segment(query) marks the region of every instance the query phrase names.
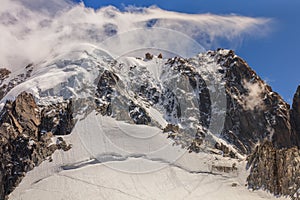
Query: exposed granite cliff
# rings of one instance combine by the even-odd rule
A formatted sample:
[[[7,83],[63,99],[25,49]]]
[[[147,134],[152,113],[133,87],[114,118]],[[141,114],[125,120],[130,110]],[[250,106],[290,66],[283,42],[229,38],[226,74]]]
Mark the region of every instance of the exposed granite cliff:
[[[300,199],[300,151],[299,146],[280,148],[276,147],[269,141],[265,141],[260,145],[257,146],[253,152],[248,158],[248,166],[250,169],[250,174],[248,178],[248,187],[255,190],[258,189],[262,189],[267,190],[276,195],[284,195],[289,196],[293,199]],[[294,128],[294,132],[299,136],[300,122],[300,117],[299,113],[300,109],[300,87],[298,87],[297,91],[294,97],[293,104],[291,112],[291,120]]]
[[[300,183],[300,151],[297,147],[293,147],[288,149],[279,149],[275,148],[271,142],[267,141],[260,145],[255,149],[253,153],[248,159],[248,167],[251,167],[249,176],[247,180],[248,182],[248,187],[254,190],[261,189],[267,190],[276,195],[285,195],[289,196],[293,199],[300,199],[300,193],[299,189]]]
[[[266,84],[248,65],[243,59],[235,55],[233,51],[229,51],[229,53],[224,55],[217,52],[210,53],[212,54],[224,68],[226,83],[227,109],[226,118],[222,134],[225,139],[236,146],[243,154],[250,154],[256,143],[269,139],[277,148],[291,147],[299,144],[299,139],[292,125],[292,121],[290,118],[290,106],[282,99],[280,95],[273,91],[271,87]]]
[[[292,107],[291,116],[293,119],[295,130],[297,135],[300,137],[300,85],[299,85],[293,99],[293,103]]]
[[[54,139],[53,136],[56,132],[47,131],[47,132],[40,130],[47,130],[50,124],[53,127],[49,122],[47,115],[42,111],[46,108],[41,108],[37,106],[32,95],[25,92],[23,92],[16,97],[15,101],[7,101],[0,114],[1,117],[0,122],[0,199],[6,199],[6,198],[20,182],[27,172],[31,170],[45,160],[49,158],[57,149],[67,150],[72,147],[66,144],[66,142],[61,138]],[[60,129],[59,134],[68,134],[70,132],[65,129]],[[70,116],[67,110],[63,110],[62,115],[64,114]],[[66,118],[57,118],[63,120]],[[69,121],[73,121],[72,117]]]
[[[19,84],[25,81],[29,78],[30,78],[34,67],[33,64],[27,64],[29,65],[25,66],[23,73],[17,74],[12,75],[12,72],[9,70],[5,68],[0,68],[0,100],[13,88]]]
[[[234,51],[219,49],[216,51],[210,51],[199,55],[198,67],[193,65],[195,64],[188,59],[175,59],[168,61],[179,72],[188,77],[191,87],[195,90],[199,90],[199,103],[200,119],[199,124],[206,128],[210,123],[212,102],[210,100],[210,95],[206,81],[201,74],[197,73],[195,68],[207,65],[207,57],[211,58],[210,62],[214,61],[221,66],[216,75],[221,74],[225,83],[226,100],[227,104],[225,121],[223,129],[219,135],[229,143],[233,145],[241,153],[246,155],[250,154],[258,143],[268,140],[272,142],[276,148],[286,148],[300,145],[299,136],[295,128],[300,126],[294,124],[300,124],[299,120],[294,121],[299,116],[300,111],[296,109],[292,116],[290,110],[290,105],[286,103],[278,93],[274,92],[270,86],[266,84],[246,62],[241,58],[235,55]],[[294,107],[297,107],[297,101],[294,101]],[[205,131],[201,134],[206,135]]]

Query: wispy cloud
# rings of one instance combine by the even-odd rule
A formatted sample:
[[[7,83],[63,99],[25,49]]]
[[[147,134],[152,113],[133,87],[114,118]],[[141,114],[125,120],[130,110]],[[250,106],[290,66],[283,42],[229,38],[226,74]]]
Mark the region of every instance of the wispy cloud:
[[[225,40],[233,44],[239,43],[242,38],[254,35],[263,35],[268,32],[270,19],[262,18],[256,18],[233,15],[195,14],[188,14],[166,11],[156,7],[143,8],[129,7],[122,12],[114,7],[109,6],[96,10],[90,8],[86,8],[83,4],[77,4],[67,1],[50,0],[46,2],[39,0],[2,0],[0,10],[0,30],[1,34],[0,41],[0,65],[12,68],[23,66],[30,62],[38,62],[42,60],[51,53],[59,53],[65,45],[77,44],[81,42],[97,45],[112,36],[131,30],[142,28],[161,28],[170,29],[181,32],[194,39],[206,48],[216,48],[221,40]],[[153,40],[159,37],[164,37],[165,44],[180,43],[174,38],[169,38],[162,35],[154,34],[148,36]],[[131,40],[127,45],[133,45],[136,43],[147,42],[147,37],[136,34],[135,40]]]
[[[244,87],[248,90],[248,94],[243,96],[242,97],[244,105],[244,109],[248,110],[263,109],[264,109],[264,105],[263,96],[264,92],[265,92],[261,83],[257,82],[253,83],[245,81],[243,81]]]

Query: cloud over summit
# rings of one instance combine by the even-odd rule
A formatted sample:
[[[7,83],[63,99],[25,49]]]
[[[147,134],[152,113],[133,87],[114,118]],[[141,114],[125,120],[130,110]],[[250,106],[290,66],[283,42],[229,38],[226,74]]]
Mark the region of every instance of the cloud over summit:
[[[187,14],[168,11],[155,7],[144,8],[128,7],[123,11],[111,6],[101,8],[97,10],[85,7],[83,4],[76,4],[70,1],[48,0],[50,1],[34,0],[2,0],[0,11],[0,31],[1,35],[0,40],[0,65],[11,69],[23,66],[30,62],[39,62],[46,58],[49,54],[61,53],[63,46],[81,43],[87,43],[98,46],[108,38],[122,34],[132,30],[157,28],[170,29],[182,33],[195,40],[205,48],[217,48],[220,41],[224,40],[234,45],[240,41],[243,37],[248,37],[252,35],[263,35],[268,32],[270,19],[262,18],[256,18],[233,15],[195,14]],[[130,39],[130,43],[122,45],[134,45],[132,46],[147,44],[146,38],[137,33],[135,36],[135,42]],[[168,38],[158,34],[149,35],[152,41],[164,39],[165,46],[175,42],[173,37]]]

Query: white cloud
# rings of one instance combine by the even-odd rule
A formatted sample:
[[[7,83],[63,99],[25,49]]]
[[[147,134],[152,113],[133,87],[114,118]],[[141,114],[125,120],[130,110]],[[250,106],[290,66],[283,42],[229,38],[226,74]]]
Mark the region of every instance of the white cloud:
[[[243,96],[242,97],[244,105],[243,105],[246,110],[262,109],[264,108],[264,104],[263,97],[264,91],[263,87],[260,82],[253,83],[245,81],[243,82],[245,89],[246,89],[248,90],[248,94]]]
[[[0,65],[10,68],[14,68],[25,65],[30,62],[38,62],[44,59],[51,53],[61,53],[63,46],[81,43],[89,43],[95,45],[100,45],[100,43],[111,36],[140,28],[150,27],[170,29],[183,33],[194,39],[206,48],[217,48],[220,40],[227,40],[237,44],[244,36],[253,35],[264,35],[268,30],[270,19],[262,18],[255,18],[232,15],[223,16],[210,14],[185,14],[162,10],[156,7],[142,8],[129,7],[123,12],[111,6],[102,8],[98,10],[87,8],[82,4],[75,4],[68,1],[54,0],[45,1],[37,0],[2,0],[0,10],[0,30],[1,34],[0,41]],[[168,47],[169,49],[183,47],[188,48],[188,44],[175,38],[157,34],[157,32],[147,36],[141,34],[148,34],[147,30],[134,33],[131,40],[126,40],[133,50],[136,46],[146,44],[150,45],[154,40],[164,41],[163,48]],[[114,51],[122,47],[115,42],[116,47]],[[151,38],[150,42],[147,38]]]

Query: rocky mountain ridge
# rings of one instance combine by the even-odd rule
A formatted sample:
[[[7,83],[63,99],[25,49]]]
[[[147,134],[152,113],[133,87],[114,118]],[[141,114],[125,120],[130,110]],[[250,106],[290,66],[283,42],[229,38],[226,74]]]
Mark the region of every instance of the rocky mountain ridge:
[[[300,185],[299,179],[300,165],[299,158],[300,154],[299,148],[293,147],[286,149],[281,149],[275,148],[273,144],[269,141],[265,141],[255,149],[253,153],[249,156],[248,165],[250,169],[250,174],[247,180],[248,182],[248,187],[254,190],[263,189],[268,191],[275,195],[280,196],[289,196],[293,199],[300,199],[299,183]]]
[[[37,106],[32,95],[25,92],[23,92],[16,97],[15,101],[7,101],[0,114],[1,115],[0,124],[0,161],[0,199],[5,199],[21,181],[25,174],[41,163],[46,160],[51,160],[51,156],[56,150],[61,149],[65,151],[71,148],[61,137],[54,138],[54,135],[63,135],[68,134],[71,132],[61,128],[57,128],[56,131],[51,131],[56,127],[62,127],[68,121],[56,114],[57,120],[63,120],[55,126],[53,121],[53,117],[45,114],[46,108],[41,108]],[[70,111],[64,109],[63,105],[56,105],[56,110],[62,113],[62,115],[66,114]],[[47,127],[51,127],[50,131]]]
[[[300,199],[300,193],[299,187],[300,183],[299,181],[300,163],[300,158],[299,154],[300,150],[298,144],[291,147],[277,148],[272,142],[268,141],[264,141],[256,147],[253,153],[249,156],[248,165],[250,169],[250,174],[248,178],[249,188],[256,190],[257,189],[263,189],[267,190],[276,195],[280,196],[282,195],[289,196],[293,199]],[[299,86],[294,96],[292,109],[290,111],[292,128],[295,133],[299,137],[299,108],[299,104],[300,98],[299,94],[300,90],[300,86]]]
[[[14,74],[11,73],[11,71],[5,68],[1,68],[0,71],[1,75],[0,76],[0,99],[1,99],[13,88],[19,84],[25,81],[30,77],[33,70],[33,64],[27,64],[29,65],[25,66],[24,71],[20,73]]]
[[[66,74],[70,72],[83,70],[85,73],[64,78],[62,82],[44,91],[38,86],[32,86],[32,94],[24,92],[19,94],[13,101],[6,101],[1,114],[1,148],[3,152],[1,156],[2,165],[0,171],[0,199],[9,194],[18,184],[28,171],[50,157],[55,150],[60,149],[67,150],[71,147],[66,144],[61,136],[71,133],[81,111],[88,112],[94,110],[99,114],[132,124],[154,126],[164,130],[167,137],[173,140],[174,144],[186,149],[190,152],[205,152],[218,154],[235,159],[248,155],[248,165],[250,172],[248,179],[248,187],[255,190],[260,189],[268,190],[276,195],[287,195],[297,199],[300,186],[298,180],[298,167],[300,136],[300,85],[295,95],[292,108],[257,75],[248,65],[245,61],[230,50],[220,49],[199,54],[193,58],[186,59],[178,57],[167,59],[147,54],[146,58],[126,58],[115,61],[98,60],[87,53],[73,60],[63,57],[44,67],[61,70],[58,74]],[[0,70],[1,99],[14,92],[14,87],[22,88],[22,83],[30,78],[39,81],[38,77],[33,77],[35,73],[33,65],[28,65],[24,72],[14,78],[10,76],[11,72],[5,68]],[[86,74],[96,77],[89,85],[82,77]],[[64,100],[54,103],[52,98],[57,96]],[[93,94],[84,100],[80,94]],[[211,127],[217,121],[225,123]],[[51,97],[51,101],[47,101],[48,95]],[[78,84],[84,81],[85,86]],[[287,176],[283,175],[288,171]]]

